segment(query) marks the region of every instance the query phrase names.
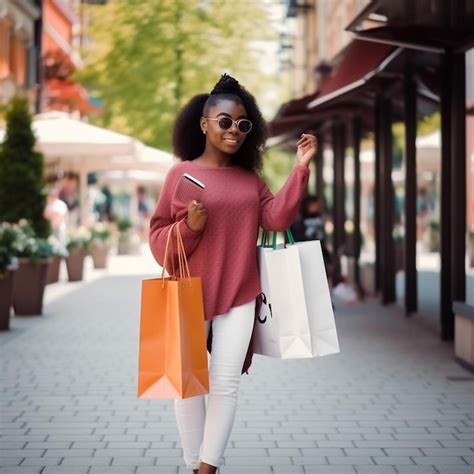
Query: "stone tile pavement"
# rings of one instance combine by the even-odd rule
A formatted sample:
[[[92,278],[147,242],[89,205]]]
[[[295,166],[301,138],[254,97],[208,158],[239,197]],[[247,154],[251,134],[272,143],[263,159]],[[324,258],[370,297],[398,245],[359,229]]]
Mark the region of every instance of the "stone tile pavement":
[[[407,320],[397,307],[383,308],[373,302],[352,306],[336,303],[336,322],[340,338],[341,354],[311,360],[279,361],[256,356],[249,376],[243,376],[237,418],[220,473],[351,474],[472,474],[474,470],[474,377],[453,362],[453,344],[441,342],[435,332],[416,318]],[[74,473],[101,474],[179,474],[185,472],[171,401],[138,401],[136,396],[137,346],[138,342],[140,279],[158,273],[146,249],[142,256],[113,257],[109,271],[88,270],[87,281],[80,283],[58,283],[47,288],[44,316],[13,318],[11,332],[0,334],[0,405],[1,409],[0,444],[0,472],[32,474]]]

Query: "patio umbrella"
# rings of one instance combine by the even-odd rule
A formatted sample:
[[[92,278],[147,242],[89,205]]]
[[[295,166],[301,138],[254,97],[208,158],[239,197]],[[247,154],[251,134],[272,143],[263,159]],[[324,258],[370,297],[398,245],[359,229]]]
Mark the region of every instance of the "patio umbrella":
[[[89,124],[72,118],[65,112],[48,112],[34,117],[32,127],[37,139],[37,150],[43,153],[47,169],[54,170],[73,171],[79,173],[79,185],[80,219],[81,223],[85,223],[87,219],[86,197],[87,193],[87,175],[99,169],[107,169],[114,166],[114,160],[121,156],[127,157],[127,164],[130,165],[135,159],[140,142],[132,137]]]
[[[174,162],[171,154],[144,145],[135,138],[86,123],[72,118],[66,112],[50,112],[34,116],[32,127],[37,139],[36,148],[43,154],[46,167],[50,172],[59,171],[72,171],[79,174],[79,198],[81,209],[80,219],[83,224],[86,220],[86,213],[87,175],[92,172],[104,170],[143,170],[159,172],[164,175]],[[0,129],[0,141],[3,141],[4,131]]]
[[[109,158],[115,155],[135,155],[139,141],[132,137],[99,127],[72,118],[65,112],[50,112],[34,116],[32,127],[37,139],[37,148],[44,154],[46,162],[54,160],[59,160],[67,166],[71,166],[71,160],[80,161],[102,158]],[[92,161],[89,166],[93,166]]]

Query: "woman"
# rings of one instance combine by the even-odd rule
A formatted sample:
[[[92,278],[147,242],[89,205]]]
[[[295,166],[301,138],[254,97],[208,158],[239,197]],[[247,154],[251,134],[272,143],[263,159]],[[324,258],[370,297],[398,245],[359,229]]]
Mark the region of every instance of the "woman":
[[[239,383],[253,328],[256,300],[260,292],[256,247],[259,228],[282,231],[288,228],[294,219],[309,178],[308,166],[317,151],[316,137],[304,133],[297,143],[297,162],[287,181],[280,191],[274,196],[256,172],[262,167],[262,155],[266,138],[266,125],[254,98],[232,77],[223,75],[211,93],[195,96],[182,110],[176,120],[173,137],[174,153],[182,160],[169,171],[150,225],[150,247],[157,261],[163,266],[166,238],[171,225],[178,220],[191,274],[200,277],[202,281],[206,331],[208,335],[212,323],[212,350],[209,369],[210,386],[207,411],[203,395],[175,401],[175,412],[187,467],[200,474],[215,473],[222,460],[222,456],[230,435],[235,416]],[[196,179],[206,188],[183,183],[184,172]]]

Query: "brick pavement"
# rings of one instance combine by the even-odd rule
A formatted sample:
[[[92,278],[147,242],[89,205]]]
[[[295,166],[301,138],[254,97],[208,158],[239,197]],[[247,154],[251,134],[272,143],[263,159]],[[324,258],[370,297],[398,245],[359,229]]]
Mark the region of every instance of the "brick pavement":
[[[221,473],[339,474],[404,473],[472,474],[474,470],[474,378],[453,361],[453,345],[443,341],[418,319],[407,320],[397,307],[383,308],[372,302],[349,307],[337,303],[336,321],[340,338],[341,354],[312,360],[278,361],[257,356],[249,376],[243,376],[237,417]],[[137,401],[136,380],[140,278],[155,271],[151,258],[146,252],[143,257],[114,257],[109,271],[88,271],[88,281],[81,283],[60,283],[48,287],[44,316],[14,318],[10,333],[0,333],[1,387],[0,473],[175,474],[185,473],[171,401]]]

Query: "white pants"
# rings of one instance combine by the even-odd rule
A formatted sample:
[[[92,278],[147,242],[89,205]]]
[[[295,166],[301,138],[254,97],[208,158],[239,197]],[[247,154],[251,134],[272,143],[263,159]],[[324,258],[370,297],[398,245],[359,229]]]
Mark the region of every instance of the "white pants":
[[[250,340],[254,322],[255,300],[246,304],[233,308],[226,314],[215,317],[212,321],[212,353],[210,357],[209,372],[209,391],[207,409],[204,395],[175,400],[174,404],[177,423],[183,449],[184,459],[187,467],[191,469],[198,469],[201,461],[213,466],[219,466],[233,426],[237,405],[237,397],[241,373]],[[206,321],[206,337],[209,332],[211,321]]]

